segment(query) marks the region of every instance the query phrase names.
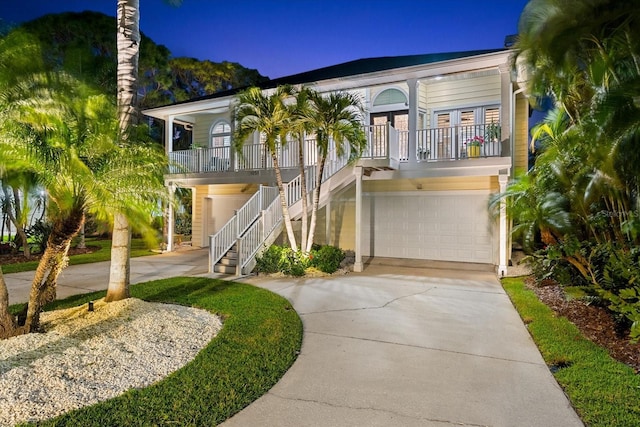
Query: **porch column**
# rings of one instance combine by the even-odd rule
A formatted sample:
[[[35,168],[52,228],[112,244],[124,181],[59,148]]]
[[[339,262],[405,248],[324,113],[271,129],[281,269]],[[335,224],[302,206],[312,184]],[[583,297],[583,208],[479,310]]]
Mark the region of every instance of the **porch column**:
[[[409,90],[409,99],[408,132],[408,161],[410,165],[417,163],[416,153],[417,127],[418,105],[418,89],[419,83],[417,79],[409,79],[407,82]]]
[[[361,166],[354,167],[354,173],[356,177],[355,213],[355,253],[354,272],[362,272],[363,270],[361,242],[362,210],[362,181],[363,171]]]
[[[170,115],[167,119],[165,123],[164,135],[165,141],[165,152],[169,155],[173,150],[173,132],[174,120],[174,116]]]
[[[175,225],[173,203],[174,196],[176,187],[174,183],[169,183],[168,187],[169,191],[170,201],[168,205],[167,218],[167,246],[166,251],[169,252],[173,251],[173,246],[174,242],[173,240]]]
[[[501,108],[500,115],[501,137],[501,151],[500,155],[504,157],[509,156],[513,157],[512,149],[513,145],[512,141],[513,137],[512,132],[512,123],[515,112],[515,106],[512,100],[513,85],[511,81],[511,67],[507,64],[499,67],[501,83]]]
[[[325,207],[326,216],[325,219],[325,240],[327,245],[331,245],[331,202],[332,196],[330,190],[329,193],[327,197],[327,201]]]
[[[510,249],[507,222],[506,205],[506,201],[504,198],[500,201],[499,232],[500,239],[499,248],[499,258],[498,275],[503,278],[507,273],[507,269]],[[500,193],[504,193],[506,189],[508,181],[508,174],[499,174],[499,183]]]

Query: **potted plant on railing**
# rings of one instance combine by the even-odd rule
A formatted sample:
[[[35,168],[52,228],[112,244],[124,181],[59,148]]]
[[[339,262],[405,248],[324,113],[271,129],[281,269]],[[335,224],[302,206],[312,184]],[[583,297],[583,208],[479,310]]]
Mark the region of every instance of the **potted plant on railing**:
[[[485,140],[482,136],[477,136],[477,135],[472,138],[468,139],[466,143],[467,157],[472,158],[480,156],[480,147],[484,144]]]
[[[486,126],[486,132],[485,137],[486,141],[491,142],[497,142],[500,140],[501,136],[501,130],[500,125],[494,122],[491,123]]]

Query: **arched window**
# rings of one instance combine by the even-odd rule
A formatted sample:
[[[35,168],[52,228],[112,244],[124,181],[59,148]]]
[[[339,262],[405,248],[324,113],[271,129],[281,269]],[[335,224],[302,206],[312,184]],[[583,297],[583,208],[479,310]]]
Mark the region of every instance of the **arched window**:
[[[377,106],[393,104],[407,104],[408,102],[406,95],[401,91],[397,89],[386,89],[376,96],[374,101],[373,106]]]
[[[211,132],[211,147],[221,147],[230,145],[231,137],[231,128],[229,124],[225,121],[219,121],[212,127]]]

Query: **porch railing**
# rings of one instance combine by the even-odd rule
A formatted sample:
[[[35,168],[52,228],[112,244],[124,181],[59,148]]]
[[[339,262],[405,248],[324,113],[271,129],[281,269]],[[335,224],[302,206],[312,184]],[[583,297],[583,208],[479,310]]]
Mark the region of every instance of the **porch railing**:
[[[416,160],[421,161],[455,160],[477,157],[496,157],[501,155],[501,149],[500,127],[496,124],[482,124],[439,128],[419,130],[417,134],[416,147]]]
[[[227,146],[221,147],[199,148],[189,150],[182,150],[169,153],[169,169],[170,173],[191,173],[210,172],[227,171],[231,168],[230,159],[231,147]]]
[[[364,159],[388,159],[408,163],[412,157],[418,162],[431,161],[457,160],[475,157],[496,157],[501,155],[500,125],[493,123],[425,129],[416,131],[415,152],[410,152],[409,145],[410,131],[398,131],[388,123],[384,125],[369,125],[364,127],[367,138],[367,144],[361,156]],[[273,169],[273,158],[264,144],[247,144],[242,147],[241,153],[232,153],[229,146],[176,151],[169,153],[170,165],[169,173],[194,173]],[[290,141],[284,146],[279,147],[276,154],[281,169],[298,168],[300,147],[297,141]],[[307,167],[314,165],[317,159],[316,140],[308,137],[304,144],[304,162]],[[476,146],[474,139],[478,142]]]

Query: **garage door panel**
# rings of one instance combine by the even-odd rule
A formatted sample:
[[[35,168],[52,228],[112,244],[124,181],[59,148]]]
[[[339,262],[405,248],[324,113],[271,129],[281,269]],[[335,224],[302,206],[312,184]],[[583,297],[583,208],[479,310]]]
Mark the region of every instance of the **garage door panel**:
[[[486,206],[488,196],[484,194],[450,193],[444,194],[432,193],[418,196],[410,195],[378,194],[372,195],[371,208],[373,256],[412,258],[449,261],[492,263],[493,246]]]

